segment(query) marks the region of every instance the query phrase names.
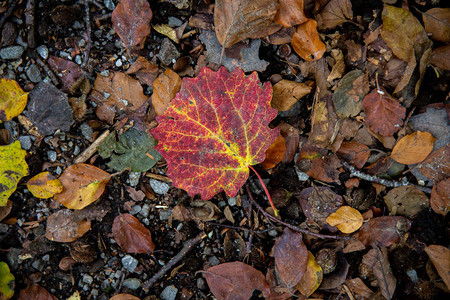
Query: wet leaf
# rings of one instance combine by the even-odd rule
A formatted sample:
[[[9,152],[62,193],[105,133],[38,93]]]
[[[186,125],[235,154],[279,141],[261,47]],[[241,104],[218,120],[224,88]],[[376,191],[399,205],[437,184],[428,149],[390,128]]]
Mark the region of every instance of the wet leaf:
[[[363,225],[357,234],[359,240],[365,244],[365,246],[375,244],[381,247],[388,247],[400,240],[403,234],[409,230],[411,226],[411,222],[407,219],[403,217],[399,216],[384,216],[371,219],[365,223]]]
[[[231,197],[235,195],[248,178],[249,171],[247,167],[264,161],[265,152],[279,134],[278,129],[269,129],[268,124],[277,114],[276,110],[270,107],[271,83],[265,83],[261,88],[255,72],[246,77],[241,69],[237,68],[230,74],[223,66],[217,73],[203,67],[199,75],[194,79],[184,78],[180,91],[162,116],[156,118],[160,125],[151,131],[152,135],[159,140],[159,144],[154,148],[166,159],[168,166],[167,174],[173,181],[174,186],[184,189],[192,196],[199,193],[203,200],[207,200],[223,190]]]
[[[121,0],[117,5],[112,14],[111,20],[115,30],[127,48],[130,48],[136,46],[145,40],[146,36],[150,34],[150,22],[152,18],[152,13],[148,1],[144,0]]]
[[[363,217],[359,211],[349,206],[341,206],[338,210],[327,217],[326,221],[329,225],[337,227],[341,232],[346,233],[352,233],[358,230],[362,226],[363,222]]]
[[[28,166],[25,160],[25,156],[27,155],[26,151],[21,149],[21,145],[19,141],[16,141],[11,144],[4,146],[0,146],[0,162],[1,160],[0,169],[0,206],[6,206],[8,199],[15,190],[20,179],[28,174]]]
[[[12,205],[13,205],[12,201],[8,200],[7,201],[5,206],[0,206],[0,221],[1,221],[7,217],[11,211],[12,209]]]
[[[113,72],[108,76],[106,77],[99,74],[97,76],[91,96],[98,106],[96,110],[96,113],[99,119],[112,124],[114,116],[137,111],[146,101],[148,97],[143,94],[143,89],[138,80],[136,80],[126,74],[119,72]]]
[[[54,199],[70,209],[82,209],[95,201],[103,194],[106,184],[110,181],[111,175],[94,166],[80,163],[67,167],[59,179],[63,185],[64,189],[62,193],[55,195]]]
[[[120,294],[116,295],[110,298],[109,300],[139,300],[141,299],[137,297],[129,294]]]
[[[351,142],[343,141],[341,146],[337,152],[338,155],[346,160],[352,164],[359,169],[363,168],[368,159],[370,155],[370,151],[367,146],[359,143],[349,141]]]
[[[168,68],[164,73],[160,75],[154,80],[153,85],[153,93],[151,97],[152,103],[157,115],[162,115],[169,105],[172,100],[179,91],[181,87],[181,79],[179,75],[173,71]]]
[[[215,4],[214,17],[215,32],[218,40],[223,47],[227,48],[247,38],[260,38],[271,34],[279,30],[281,26],[273,23],[278,7],[278,1],[264,0],[258,1],[257,6],[253,0],[217,0]]]
[[[434,266],[444,282],[447,288],[450,289],[450,250],[444,246],[438,245],[430,245],[424,249],[428,255]]]
[[[450,209],[450,178],[446,179],[434,185],[431,194],[430,205],[434,212],[441,215],[446,216],[446,215]]]
[[[304,83],[300,83],[293,81],[282,79],[273,86],[273,94],[271,104],[271,106],[279,111],[286,111],[292,108],[293,105],[299,101],[299,99],[307,95],[311,92],[312,88],[310,85]]]
[[[391,215],[400,215],[411,218],[415,216],[423,209],[429,207],[429,200],[427,196],[421,190],[414,186],[402,186],[393,189],[383,198],[388,208]]]
[[[430,38],[434,40],[443,42],[448,43],[450,42],[450,8],[440,7],[436,7],[430,9],[422,14],[424,24],[426,32],[430,34]]]
[[[159,68],[157,65],[150,62],[140,55],[136,60],[126,72],[126,74],[135,74],[141,83],[143,83],[149,86],[152,86],[154,81],[157,77],[160,72]]]
[[[390,266],[388,256],[388,252],[387,248],[374,248],[376,249],[371,249],[368,253],[364,255],[362,260],[362,264],[366,265],[369,270],[372,270],[376,278],[382,294],[386,299],[392,299],[395,291],[397,282],[395,277]]]
[[[309,297],[320,285],[322,281],[323,277],[323,271],[320,265],[316,261],[312,253],[308,250],[308,254],[306,270],[303,276],[300,281],[296,286],[300,293],[306,297]]]
[[[11,79],[0,78],[0,123],[7,121],[21,114],[27,105],[28,93],[24,92],[16,81]]]
[[[421,162],[432,152],[435,139],[430,133],[426,132],[417,131],[400,139],[394,147],[390,156],[391,158],[400,163],[405,164],[415,164]]]
[[[27,188],[35,197],[43,199],[51,198],[56,194],[63,192],[63,186],[61,182],[57,179],[52,176],[50,172],[42,172],[31,178],[27,183]]]
[[[266,151],[265,156],[266,154],[266,156],[265,160],[260,164],[266,169],[270,169],[276,166],[282,160],[286,150],[286,139],[280,134]]]
[[[9,267],[5,262],[1,261],[0,262],[0,299],[10,299],[14,295],[15,277],[11,273]]]
[[[339,82],[335,91],[333,94],[333,100],[337,115],[341,118],[351,117],[357,116],[360,112],[363,98],[366,96],[370,89],[369,88],[368,75],[359,70],[353,70],[343,76],[343,77]]]
[[[62,83],[62,92],[69,93],[74,91],[74,87],[77,85],[78,81],[84,72],[79,65],[74,62],[61,58],[53,56],[49,56],[48,63],[52,69],[60,79]]]
[[[46,232],[45,236],[50,240],[56,242],[60,242],[64,243],[68,242],[72,242],[84,235],[91,227],[91,221],[79,215],[68,209],[62,209],[49,216],[47,220],[47,225]]]
[[[338,169],[341,165],[338,157],[334,154],[327,154],[327,151],[307,144],[303,144],[300,153],[297,163],[298,168],[303,171],[309,176],[313,177],[314,179],[326,182],[340,182],[338,177],[340,173]]]
[[[280,5],[274,20],[275,23],[282,25],[285,27],[289,27],[306,22],[308,18],[304,15],[303,10],[303,0],[280,0]]]
[[[369,94],[364,97],[362,104],[362,108],[366,115],[365,121],[371,130],[383,136],[391,136],[395,133],[400,130],[403,124],[403,120],[405,117],[406,110],[399,102],[399,101],[390,96],[384,89],[379,90],[374,88]]]
[[[210,268],[203,273],[206,279],[208,285],[211,291],[218,300],[248,300],[252,295],[254,290],[262,291],[263,294],[266,298],[270,293],[270,288],[265,279],[265,276],[259,271],[252,267],[241,262],[235,261],[237,262],[230,262],[217,265]]]
[[[136,218],[129,214],[121,214],[114,219],[113,226],[112,230],[114,239],[119,246],[127,253],[139,253],[148,254],[152,253],[156,246],[153,243],[150,231]]]
[[[447,178],[450,171],[450,144],[440,148],[432,152],[426,159],[416,166],[416,169],[430,180],[435,181],[433,182],[438,182]]]
[[[59,299],[49,293],[46,289],[35,283],[25,288],[27,289],[21,290],[18,300],[27,300],[31,299],[36,300],[57,300]]]
[[[429,62],[434,65],[445,70],[450,70],[450,58],[449,60],[450,54],[450,45],[446,45],[433,49]]]
[[[317,28],[317,23],[314,19],[310,19],[306,22],[301,24],[297,27],[296,31],[293,36],[291,43],[294,50],[300,57],[307,61],[312,61],[320,59],[323,55],[326,49],[325,44],[321,40],[318,33]]]
[[[173,28],[166,24],[156,24],[152,26],[157,32],[166,36],[176,43],[178,43],[180,42],[176,32]]]
[[[319,24],[319,28],[324,29],[332,29],[339,25],[340,25],[352,19],[353,17],[352,5],[350,0],[330,0],[327,4],[317,16],[317,19]]]
[[[29,95],[29,101],[27,106],[27,110],[24,114],[28,117],[33,124],[37,126],[38,130],[41,135],[51,135],[58,129],[64,132],[69,131],[71,126],[74,122],[72,109],[69,105],[67,95],[62,92],[53,85],[49,83],[42,82],[36,85]]]
[[[98,151],[102,158],[111,158],[111,161],[107,163],[109,167],[119,171],[125,170],[129,167],[132,172],[144,172],[152,168],[161,157],[159,153],[154,148],[157,142],[153,137],[149,136],[146,132],[131,128],[119,136],[119,140],[117,142],[114,134],[110,134],[99,146]]]

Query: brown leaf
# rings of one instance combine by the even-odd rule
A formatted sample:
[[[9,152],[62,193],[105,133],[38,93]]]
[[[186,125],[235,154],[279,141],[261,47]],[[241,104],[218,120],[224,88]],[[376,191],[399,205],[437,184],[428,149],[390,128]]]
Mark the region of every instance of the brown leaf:
[[[12,209],[13,202],[9,200],[7,200],[5,206],[0,206],[0,221],[1,221],[6,217],[8,216]]]
[[[282,235],[277,239],[274,245],[273,250],[275,260],[275,264],[280,277],[284,284],[289,288],[297,285],[306,270],[308,255],[307,249],[302,240],[302,234],[294,231],[288,228],[285,228]]]
[[[286,150],[286,139],[280,134],[268,149],[266,150],[265,159],[261,164],[265,169],[270,169],[274,167],[282,160]]]
[[[75,86],[78,80],[84,73],[80,66],[73,62],[68,60],[53,56],[49,56],[48,60],[48,64],[49,64],[51,68],[61,80],[62,84],[62,91],[66,93],[73,92],[74,84]]]
[[[160,72],[159,68],[157,65],[150,62],[146,59],[141,56],[136,59],[136,60],[126,72],[128,75],[135,74],[141,83],[143,83],[149,86],[152,86],[153,82],[159,74]]]
[[[450,45],[446,45],[433,49],[429,62],[430,63],[442,69],[446,70],[450,70]]]
[[[426,132],[417,131],[400,139],[394,147],[390,156],[391,158],[400,163],[405,164],[415,164],[421,162],[432,152],[434,144],[435,139],[430,133]]]
[[[354,70],[344,75],[344,76],[339,82],[337,87],[333,95],[333,100],[337,115],[341,118],[345,118],[351,116],[353,117],[359,114],[361,110],[362,99],[366,96],[370,89],[367,74],[366,74],[359,70]]]
[[[429,200],[427,196],[421,190],[414,186],[402,186],[393,189],[383,198],[391,215],[399,215],[404,216],[410,218],[415,216],[423,209],[429,207]]]
[[[400,216],[384,216],[380,217],[371,219],[363,224],[356,237],[367,246],[368,245],[375,244],[381,247],[388,247],[400,240],[401,236],[411,228],[411,222],[407,219]]]
[[[332,139],[335,133],[338,117],[335,112],[333,105],[332,96],[330,93],[326,93],[324,97],[316,99],[314,102],[313,110],[311,120],[311,124],[312,128],[308,138],[308,143],[318,147],[324,148],[328,148],[332,143]]]
[[[386,299],[393,299],[393,295],[397,285],[396,279],[391,269],[388,257],[388,252],[387,248],[380,249],[377,247],[372,249],[366,254],[363,257],[361,264],[366,266],[370,270],[372,270],[376,278],[382,294]]]
[[[164,73],[160,75],[154,80],[153,85],[153,93],[151,97],[152,103],[157,115],[162,115],[166,109],[170,104],[170,102],[175,96],[179,91],[181,86],[181,79],[179,75],[173,71],[168,68]]]
[[[300,83],[293,81],[282,79],[273,86],[273,94],[271,102],[271,106],[279,111],[286,111],[292,108],[293,105],[298,102],[299,99],[307,95],[311,92],[312,88],[310,85],[304,83]]]
[[[215,32],[218,40],[223,47],[227,48],[247,38],[258,38],[266,36],[278,31],[281,27],[273,22],[278,8],[278,1],[266,0],[259,0],[256,6],[253,0],[217,0],[215,4],[214,17]]]
[[[127,253],[139,253],[148,254],[152,253],[156,246],[153,243],[150,231],[136,218],[129,214],[125,213],[117,216],[114,220],[112,230],[114,239],[119,246]]]
[[[67,209],[62,209],[50,215],[47,221],[46,237],[50,240],[56,242],[72,242],[78,238],[84,235],[91,227],[91,222],[85,218],[81,218],[71,210]]]
[[[129,294],[118,294],[114,296],[109,299],[110,300],[139,300],[141,299],[137,297]]]
[[[105,121],[112,124],[115,116],[125,113],[129,113],[137,111],[147,100],[147,96],[144,95],[142,86],[140,85],[139,81],[121,72],[111,72],[111,74],[106,77],[98,74],[94,84],[94,88],[91,94],[92,97],[98,106],[96,110],[96,114],[100,120]]]
[[[330,82],[341,77],[345,71],[345,67],[344,56],[341,50],[339,49],[331,49],[331,54],[334,60],[334,64],[330,73],[327,78],[327,81]]]
[[[111,20],[115,30],[128,49],[136,46],[145,40],[146,36],[150,33],[150,22],[152,18],[152,13],[148,1],[144,0],[121,0],[117,5],[112,14]]]
[[[285,27],[291,27],[295,25],[303,23],[307,21],[307,17],[303,14],[303,0],[280,0],[280,5],[274,20],[275,23],[283,25]]]
[[[210,268],[206,271],[204,273],[207,283],[211,291],[218,300],[246,300],[250,299],[255,289],[261,291],[266,298],[270,293],[270,288],[263,274],[254,268],[241,262],[236,261],[217,265]]]
[[[447,178],[450,173],[450,145],[447,145],[438,149],[434,151],[422,162],[416,166],[416,169],[420,171],[426,177],[434,182],[438,182],[443,180]]]
[[[347,279],[345,283],[353,294],[356,300],[360,300],[369,299],[374,294],[372,290],[368,288],[360,278],[354,278],[352,279]]]
[[[341,146],[337,152],[338,155],[346,160],[355,166],[356,168],[361,169],[365,164],[370,156],[370,152],[369,148],[365,145],[358,143],[350,141],[351,142],[343,141]]]
[[[338,169],[341,165],[338,157],[334,154],[327,154],[327,151],[307,144],[303,144],[300,153],[297,163],[297,167],[302,171],[303,171],[309,176],[317,180],[328,182],[340,182],[338,177],[340,173]]]
[[[446,215],[450,209],[450,177],[445,180],[441,181],[433,186],[431,193],[430,205],[434,212],[441,215],[446,216]],[[1,221],[1,216],[0,219]]]
[[[302,58],[307,61],[312,61],[320,59],[323,55],[326,49],[325,44],[321,40],[318,33],[317,28],[317,23],[314,19],[310,19],[306,22],[298,25],[297,29],[292,39],[291,43],[294,50]]]
[[[353,18],[352,4],[351,4],[350,0],[331,0],[323,9],[317,16],[317,19],[319,24],[319,28],[324,29],[332,29],[339,25],[344,23]]]
[[[448,43],[450,42],[450,8],[444,8],[436,7],[429,10],[422,14],[424,24],[426,32],[430,34],[430,38],[434,40],[443,42]]]
[[[362,108],[366,115],[365,121],[371,130],[383,136],[391,136],[396,132],[400,130],[403,124],[403,120],[405,117],[406,110],[397,100],[392,97],[382,88],[379,90],[375,88],[367,95],[363,98]]]
[[[49,293],[46,289],[35,283],[29,286],[28,285],[26,289],[20,291],[19,298],[17,299],[22,300],[31,300],[29,299],[38,300],[57,300],[58,298]]]
[[[446,285],[447,288],[450,289],[450,250],[446,247],[438,245],[431,245],[427,247],[426,246],[425,250],[436,269],[439,274]]]

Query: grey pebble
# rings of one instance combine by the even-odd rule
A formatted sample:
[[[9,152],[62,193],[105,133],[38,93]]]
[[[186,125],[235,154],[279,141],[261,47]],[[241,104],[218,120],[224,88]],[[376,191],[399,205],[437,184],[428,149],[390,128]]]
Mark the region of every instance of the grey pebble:
[[[123,267],[129,271],[131,273],[133,273],[136,268],[138,264],[138,260],[133,257],[129,255],[126,255],[121,259]]]
[[[92,289],[90,294],[95,297],[98,296],[99,292],[97,289]]]
[[[141,209],[139,213],[141,215],[144,217],[147,217],[149,214],[150,206],[148,204],[144,204]]]
[[[170,215],[171,215],[171,210],[161,210],[159,213],[159,217],[161,221],[168,220]]]
[[[19,137],[19,141],[21,145],[22,149],[27,150],[31,149],[32,145],[32,143],[31,136],[25,135],[26,136],[21,136]]]
[[[159,52],[156,56],[160,59],[162,63],[166,65],[170,65],[175,58],[175,60],[180,57],[180,54],[177,49],[175,45],[167,38],[165,38],[161,44],[161,48]]]
[[[111,10],[111,11],[115,9],[115,6],[112,0],[104,0],[105,7],[109,10]]]
[[[170,187],[168,184],[154,179],[150,179],[149,182],[154,192],[161,195],[165,194],[169,191]]]
[[[235,197],[231,197],[227,199],[228,205],[232,207],[236,205],[237,201],[237,198]]]
[[[90,140],[93,134],[93,131],[91,127],[86,123],[82,123],[80,126],[81,132],[85,139]]]
[[[57,158],[57,154],[56,151],[53,151],[51,150],[47,152],[48,157],[51,162],[55,162]]]
[[[141,176],[141,173],[139,172],[130,172],[129,176],[129,180],[130,186],[132,186],[133,187],[138,185],[139,184],[139,180]]]
[[[128,278],[123,281],[123,285],[131,290],[136,290],[140,287],[142,283],[141,280],[140,280],[136,278]]]
[[[47,47],[45,45],[41,45],[37,47],[36,50],[41,57],[45,60],[47,59],[49,55],[49,51]]]
[[[43,256],[42,259],[43,261],[48,262],[50,258],[50,255],[47,254]]]
[[[213,266],[220,264],[220,260],[215,256],[211,256],[208,260],[212,267]]]
[[[27,68],[26,73],[31,82],[36,83],[40,82],[42,80],[41,75],[39,68],[36,64],[29,65],[31,66]]]
[[[278,236],[278,232],[274,229],[272,230],[271,230],[268,232],[269,236],[276,237]]]
[[[205,290],[206,288],[206,284],[204,279],[202,278],[198,278],[197,281],[197,288],[199,288],[201,290]]]
[[[182,25],[183,25],[183,21],[182,21],[179,19],[175,17],[169,16],[168,19],[168,26],[173,27],[178,27]]]
[[[41,272],[43,271],[44,267],[44,265],[43,265],[41,260],[38,259],[36,260],[32,263],[32,267],[33,267]]]
[[[143,208],[139,205],[134,205],[133,207],[132,205],[133,213],[139,213],[142,209]]]
[[[164,300],[175,300],[178,290],[174,285],[170,285],[165,288],[160,295],[161,299]]]
[[[0,56],[2,59],[9,60],[17,59],[21,57],[24,51],[24,48],[20,46],[8,46],[10,47],[2,48],[0,51]]]
[[[81,56],[80,55],[76,55],[75,60],[75,62],[79,65],[81,65],[82,61]]]
[[[93,283],[93,277],[87,274],[83,274],[83,282],[89,285]]]

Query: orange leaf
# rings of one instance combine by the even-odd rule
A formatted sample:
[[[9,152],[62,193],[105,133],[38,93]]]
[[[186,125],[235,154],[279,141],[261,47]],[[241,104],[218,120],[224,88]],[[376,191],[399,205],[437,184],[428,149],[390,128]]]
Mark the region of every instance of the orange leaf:
[[[110,298],[109,300],[139,300],[141,299],[137,297],[129,294],[120,294],[116,295]]]
[[[122,214],[116,217],[114,221],[112,230],[114,239],[119,246],[126,252],[131,253],[141,253],[148,254],[152,253],[156,246],[153,243],[150,231],[141,223],[138,219],[131,215],[126,213],[127,214]]]
[[[436,269],[439,274],[446,285],[447,288],[450,289],[450,250],[444,246],[436,245],[431,245],[427,247],[426,246],[425,250]]]
[[[450,178],[446,179],[434,185],[431,192],[431,196],[430,203],[431,207],[435,213],[440,214],[444,216],[447,214],[450,209]]]
[[[343,141],[341,146],[337,152],[337,154],[354,165],[356,168],[360,169],[364,166],[370,155],[370,151],[367,146],[359,143],[349,141],[351,142]]]
[[[308,21],[298,26],[291,43],[296,53],[300,55],[304,59],[308,61],[312,61],[320,59],[323,55],[326,49],[325,45],[320,39],[317,29],[317,23],[314,19],[309,19]]]
[[[299,101],[299,99],[307,95],[311,92],[312,88],[310,85],[304,83],[300,83],[293,81],[282,79],[273,86],[273,94],[271,104],[271,106],[279,111],[286,111],[292,108],[293,105]]]
[[[275,17],[274,22],[281,25],[285,27],[289,27],[306,22],[308,20],[303,12],[303,0],[280,0],[280,6]]]
[[[442,8],[436,7],[429,10],[422,14],[425,30],[427,33],[431,34],[431,39],[447,43],[450,42],[450,8]]]
[[[362,226],[363,222],[363,217],[359,211],[349,206],[341,206],[338,210],[327,217],[326,221],[329,225],[337,227],[341,232],[346,233],[352,233],[358,230]]]
[[[168,68],[164,73],[160,75],[154,80],[153,85],[153,93],[151,97],[152,103],[157,115],[162,115],[169,105],[172,100],[180,89],[181,85],[181,79],[179,75],[173,71]]]
[[[315,258],[312,253],[308,250],[308,256],[306,270],[301,280],[296,286],[296,287],[304,297],[309,297],[320,285],[323,279],[323,271],[321,266],[316,262]]]
[[[286,141],[284,137],[280,134],[266,151],[266,157],[264,161],[260,164],[266,169],[270,169],[274,167],[282,160],[286,150]]]
[[[31,178],[27,183],[27,188],[35,197],[43,199],[51,198],[56,194],[63,192],[63,186],[60,180],[53,177],[50,172],[42,172]]]
[[[396,161],[402,164],[415,164],[421,162],[432,152],[435,139],[430,133],[426,132],[417,131],[400,139],[394,147],[392,153],[390,157]]]

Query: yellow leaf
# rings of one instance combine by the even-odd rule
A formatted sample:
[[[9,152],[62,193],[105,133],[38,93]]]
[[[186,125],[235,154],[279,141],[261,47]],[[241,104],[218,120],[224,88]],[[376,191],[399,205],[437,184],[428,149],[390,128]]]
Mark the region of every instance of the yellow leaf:
[[[79,291],[76,290],[69,298],[66,299],[68,300],[81,300],[81,297]]]
[[[337,227],[341,232],[346,233],[351,233],[356,231],[362,226],[363,222],[363,217],[359,211],[349,206],[341,206],[338,210],[327,217],[326,221],[329,225]]]
[[[101,196],[105,188],[111,177],[111,175],[100,169],[91,165],[85,164],[75,164],[66,169],[59,179],[63,185],[64,189],[62,193],[55,195],[55,200],[59,202],[69,209],[81,209],[95,201]]]
[[[392,151],[391,158],[398,162],[402,164],[415,164],[421,162],[432,152],[435,139],[430,133],[418,131],[406,136],[405,136],[397,142]]]
[[[166,36],[176,43],[179,43],[179,39],[178,38],[175,30],[166,24],[157,24],[152,27],[158,32]]]
[[[309,297],[320,285],[322,281],[323,277],[323,271],[320,265],[316,262],[315,258],[312,253],[308,251],[307,265],[306,270],[301,280],[296,286],[300,293],[306,297]]]
[[[0,78],[0,123],[7,121],[19,115],[25,108],[27,103],[28,93],[23,91],[19,85],[16,81],[10,79]]]
[[[55,178],[48,172],[42,172],[31,178],[27,183],[27,188],[35,197],[43,199],[51,198],[56,194],[63,192],[63,186],[60,180]]]
[[[19,141],[16,141],[11,144],[6,146],[0,146],[0,191],[0,206],[5,206],[10,195],[16,190],[19,180],[24,176],[28,175],[28,166],[25,160],[26,151],[22,150],[21,146]]]

